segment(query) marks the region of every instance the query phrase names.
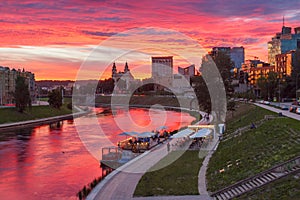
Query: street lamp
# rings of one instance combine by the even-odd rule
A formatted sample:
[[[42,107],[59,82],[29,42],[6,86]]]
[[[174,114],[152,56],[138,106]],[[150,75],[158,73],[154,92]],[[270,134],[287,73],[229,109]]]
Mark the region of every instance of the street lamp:
[[[279,100],[278,98],[279,102],[279,108],[280,106],[281,100],[281,96],[280,91],[281,93],[280,89],[280,85],[281,87],[280,82],[280,77],[279,79],[279,87],[278,85],[279,89]]]
[[[297,73],[296,78],[296,92],[295,90],[296,96],[295,95],[296,98],[296,102],[297,100],[297,96],[298,82],[298,77],[300,74],[300,73]]]

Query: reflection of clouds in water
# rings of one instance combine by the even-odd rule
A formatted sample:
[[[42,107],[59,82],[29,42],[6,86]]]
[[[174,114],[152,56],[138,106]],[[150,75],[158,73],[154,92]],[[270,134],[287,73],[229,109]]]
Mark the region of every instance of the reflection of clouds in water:
[[[86,146],[92,151],[94,156],[99,160],[101,156],[101,148],[111,146],[115,146],[118,141],[125,139],[125,136],[119,136],[120,133],[133,131],[138,132],[145,132],[150,131],[157,130],[157,128],[164,125],[167,126],[169,131],[171,131],[187,125],[195,119],[187,113],[184,113],[172,111],[161,110],[153,108],[147,109],[133,108],[128,111],[125,111],[121,109],[118,109],[115,115],[110,114],[108,115],[99,115],[88,118],[86,117],[76,118],[76,128],[80,130],[80,136]],[[93,110],[97,113],[104,110],[100,108]],[[115,120],[119,121],[117,126]],[[135,121],[135,125],[133,124],[131,120]],[[94,121],[90,119],[97,119]]]

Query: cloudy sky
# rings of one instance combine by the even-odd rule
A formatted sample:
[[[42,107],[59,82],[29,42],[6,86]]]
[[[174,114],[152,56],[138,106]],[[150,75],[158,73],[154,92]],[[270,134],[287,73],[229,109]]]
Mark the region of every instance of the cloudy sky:
[[[176,1],[169,0],[135,1],[131,0],[121,1],[85,1],[81,0],[67,1],[60,0],[54,1],[41,1],[27,0],[21,1],[0,1],[0,66],[7,66],[11,68],[24,68],[35,73],[37,80],[44,79],[76,79],[77,73],[87,59],[91,59],[91,53],[96,48],[100,55],[92,58],[97,60],[94,67],[101,71],[109,68],[112,62],[116,61],[119,70],[123,69],[125,60],[133,70],[146,63],[150,64],[150,55],[172,55],[189,59],[182,54],[174,51],[174,46],[193,55],[200,45],[206,51],[215,46],[244,46],[246,51],[246,58],[251,59],[256,55],[262,60],[267,61],[267,43],[276,32],[280,32],[282,25],[282,18],[285,17],[285,25],[293,28],[300,25],[300,1],[296,0],[285,1],[281,0],[264,1],[256,0],[198,0]],[[149,71],[141,67],[133,74],[138,78],[149,76]],[[175,60],[174,67],[186,65],[183,61]],[[185,48],[190,45],[195,41],[199,46],[194,45],[194,50]],[[132,31],[138,29],[138,38]],[[151,50],[145,50],[151,45]],[[168,49],[170,45],[173,46],[171,50]],[[136,45],[140,49],[134,50]],[[187,38],[193,42],[187,42]]]

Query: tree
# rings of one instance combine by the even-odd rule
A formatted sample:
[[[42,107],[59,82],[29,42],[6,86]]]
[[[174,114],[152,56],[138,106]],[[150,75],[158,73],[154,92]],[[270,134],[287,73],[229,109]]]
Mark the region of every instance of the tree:
[[[215,122],[224,122],[226,116],[227,108],[226,110],[227,102],[227,98],[225,97],[230,97],[233,93],[233,89],[231,83],[232,74],[231,76],[231,70],[234,64],[231,60],[229,55],[221,51],[216,54],[211,56],[207,55],[202,58],[201,73],[206,85],[210,95],[208,99],[210,99],[212,114],[215,115]]]
[[[52,90],[52,91],[48,93],[48,97],[49,99],[48,101],[50,106],[54,107],[55,108],[60,109],[60,108],[62,105],[62,94],[59,88],[58,88],[54,90]]]
[[[209,93],[207,86],[205,82],[201,76],[195,76],[191,78],[191,81],[194,87],[195,93],[197,97],[200,108],[204,111],[208,113],[212,112],[211,111],[211,101]]]
[[[23,113],[27,105],[28,106],[30,107],[31,105],[30,93],[29,92],[28,85],[26,82],[25,78],[21,76],[17,76],[15,89],[14,96],[16,104],[16,108],[17,108],[19,112]]]
[[[275,95],[276,97],[276,93],[278,86],[279,88],[279,86],[278,82],[279,84],[278,74],[275,72],[272,71],[268,73],[267,81],[268,83],[269,96],[272,100]]]
[[[223,80],[223,81],[225,88],[227,97],[228,96],[230,96],[233,90],[233,89],[231,85],[231,77],[232,75],[231,70],[233,69],[234,65],[234,64],[231,60],[230,56],[226,53],[221,51],[211,57],[213,59],[212,60],[207,58],[207,56],[205,56],[202,60],[201,71],[208,73],[210,69],[212,64],[211,61],[213,61],[217,68]]]
[[[260,91],[260,97],[266,100],[268,99],[268,85],[267,78],[263,76],[262,76],[258,78],[257,81],[257,86],[259,87]]]
[[[231,111],[232,115],[233,118],[234,115],[235,108],[236,104],[235,101],[229,101],[227,105],[227,110]]]
[[[276,96],[276,91],[278,91],[279,84],[278,79],[278,75],[276,72],[272,72],[272,71],[268,73],[268,77],[262,76],[257,79],[257,86],[259,87],[260,91],[260,96],[264,99],[266,100],[273,99],[274,96]]]

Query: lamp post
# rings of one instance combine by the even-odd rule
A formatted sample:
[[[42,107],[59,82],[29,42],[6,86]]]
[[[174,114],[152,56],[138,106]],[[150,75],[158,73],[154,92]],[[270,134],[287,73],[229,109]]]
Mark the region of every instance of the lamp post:
[[[280,77],[279,80],[279,100],[278,98],[279,104],[279,108],[280,106],[281,100],[280,87]]]
[[[300,74],[300,73],[297,73],[296,78],[296,83],[295,96],[296,94],[295,98],[296,96],[296,102],[297,100],[297,96],[298,82],[298,77]]]

